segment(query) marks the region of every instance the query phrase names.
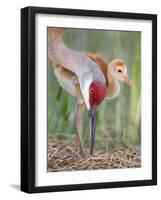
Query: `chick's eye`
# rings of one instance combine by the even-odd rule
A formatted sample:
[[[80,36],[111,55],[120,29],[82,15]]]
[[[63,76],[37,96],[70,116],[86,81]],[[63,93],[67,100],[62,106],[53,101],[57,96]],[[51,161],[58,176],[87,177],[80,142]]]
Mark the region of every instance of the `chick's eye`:
[[[91,88],[90,93],[94,93],[94,90],[92,89]]]
[[[118,72],[121,73],[123,71],[119,69]]]

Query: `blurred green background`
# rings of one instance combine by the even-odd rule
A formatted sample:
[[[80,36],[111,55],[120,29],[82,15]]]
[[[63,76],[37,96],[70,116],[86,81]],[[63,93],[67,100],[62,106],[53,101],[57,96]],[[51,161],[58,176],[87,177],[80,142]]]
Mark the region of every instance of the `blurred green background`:
[[[133,80],[133,87],[131,88],[123,83],[120,83],[121,88],[119,96],[112,100],[108,100],[104,101],[99,108],[97,115],[96,144],[96,148],[100,148],[103,143],[101,142],[106,140],[106,148],[115,147],[120,147],[124,146],[123,138],[126,138],[126,142],[130,144],[140,146],[141,140],[141,82],[140,78],[141,74],[141,32],[109,31],[82,30],[78,29],[66,29],[64,37],[65,43],[68,47],[78,51],[83,51],[97,53],[101,55],[106,60],[110,62],[115,58],[123,59],[126,63],[129,75]],[[76,99],[65,92],[59,85],[53,72],[53,68],[50,60],[48,63],[48,141],[51,142],[56,137],[69,139],[74,136],[75,132],[74,121],[74,115],[76,111]],[[83,136],[85,144],[89,144],[89,127],[87,110],[84,114],[84,123]]]

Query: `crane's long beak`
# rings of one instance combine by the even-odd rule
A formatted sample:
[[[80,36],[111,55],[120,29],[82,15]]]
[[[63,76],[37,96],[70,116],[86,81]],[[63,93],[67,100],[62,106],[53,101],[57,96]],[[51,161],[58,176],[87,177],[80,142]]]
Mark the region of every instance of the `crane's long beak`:
[[[131,78],[127,75],[124,76],[124,81],[127,85],[132,86],[133,82]]]
[[[94,107],[91,107],[88,113],[89,113],[90,128],[90,138],[91,136],[90,140],[91,138],[90,145],[90,155],[92,155],[95,141],[95,137],[96,125],[96,116],[97,106],[92,106]]]

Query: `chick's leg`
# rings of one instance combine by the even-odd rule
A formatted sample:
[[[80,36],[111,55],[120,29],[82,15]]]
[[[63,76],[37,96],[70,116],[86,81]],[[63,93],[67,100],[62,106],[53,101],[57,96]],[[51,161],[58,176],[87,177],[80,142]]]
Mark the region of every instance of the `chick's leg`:
[[[80,155],[84,158],[85,158],[85,156],[83,146],[82,136],[83,122],[82,117],[83,119],[84,104],[82,104],[78,103],[77,108],[76,114],[75,117],[75,123],[77,135],[77,139],[79,146]]]

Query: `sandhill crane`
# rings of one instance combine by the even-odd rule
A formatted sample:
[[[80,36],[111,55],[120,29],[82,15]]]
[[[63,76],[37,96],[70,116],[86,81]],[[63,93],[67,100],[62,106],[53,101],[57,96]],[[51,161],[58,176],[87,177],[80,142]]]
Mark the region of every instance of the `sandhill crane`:
[[[60,86],[70,94],[77,97],[77,111],[75,117],[75,124],[77,132],[77,137],[79,145],[79,150],[81,155],[85,158],[83,147],[82,136],[82,117],[85,103],[88,110],[89,115],[91,140],[90,141],[90,155],[92,155],[94,146],[96,123],[96,111],[98,107],[104,99],[106,97],[110,99],[115,97],[119,94],[120,88],[118,80],[123,81],[129,85],[133,84],[127,73],[126,65],[122,60],[118,59],[113,60],[108,67],[106,61],[97,54],[87,53],[86,52],[80,53],[72,50],[66,47],[63,40],[64,29],[48,28],[48,55],[54,66],[54,71]]]

